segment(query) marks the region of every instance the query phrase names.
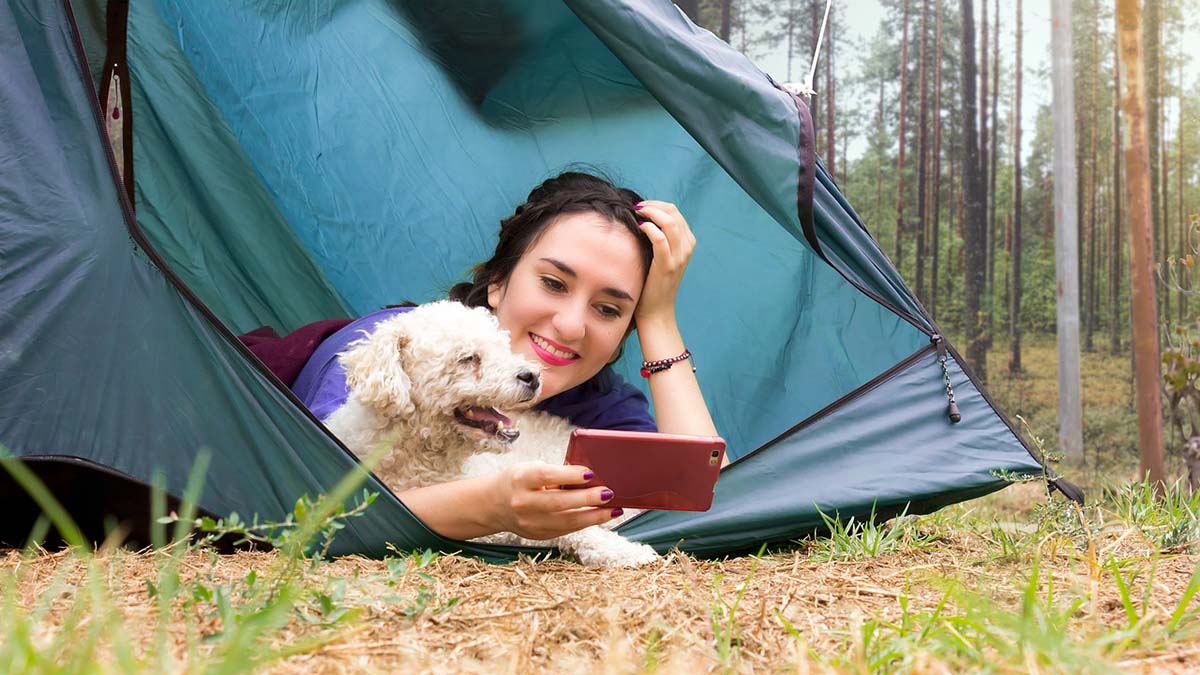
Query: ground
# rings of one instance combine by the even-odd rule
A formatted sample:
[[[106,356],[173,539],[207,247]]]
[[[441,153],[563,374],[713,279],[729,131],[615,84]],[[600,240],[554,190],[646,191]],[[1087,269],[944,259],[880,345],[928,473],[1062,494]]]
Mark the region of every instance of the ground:
[[[113,549],[98,553],[14,551],[1,554],[0,670],[243,671],[253,665],[269,672],[746,672],[953,673],[966,672],[1195,672],[1200,666],[1200,619],[1192,601],[1200,585],[1196,508],[1200,501],[1177,489],[1157,501],[1148,488],[1127,484],[1137,458],[1123,445],[1131,431],[1115,424],[1098,431],[1093,422],[1090,436],[1112,444],[1088,446],[1096,467],[1078,461],[1072,477],[1089,488],[1089,506],[1079,510],[1036,483],[1017,484],[983,499],[884,524],[852,524],[826,538],[795,542],[757,555],[707,561],[674,552],[659,564],[636,570],[594,570],[561,559],[493,565],[454,555],[406,553],[380,561],[353,557],[320,562],[278,552],[225,555],[192,546],[142,553]],[[1054,369],[1037,366],[1054,355],[1052,342],[1029,346],[1026,376],[992,382],[999,403],[1020,411],[1041,436],[1053,429]],[[1091,420],[1120,419],[1122,357],[1085,357]]]

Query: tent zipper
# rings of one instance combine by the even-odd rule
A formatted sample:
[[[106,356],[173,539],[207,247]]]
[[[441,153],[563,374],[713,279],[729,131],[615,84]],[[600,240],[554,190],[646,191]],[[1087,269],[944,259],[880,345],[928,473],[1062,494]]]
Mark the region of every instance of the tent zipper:
[[[948,400],[947,417],[951,423],[957,423],[961,421],[961,414],[957,405],[947,365],[948,355],[946,343],[943,337],[937,333],[933,333],[930,338],[930,342],[934,344],[937,354],[937,360],[941,368],[945,384],[946,395]]]

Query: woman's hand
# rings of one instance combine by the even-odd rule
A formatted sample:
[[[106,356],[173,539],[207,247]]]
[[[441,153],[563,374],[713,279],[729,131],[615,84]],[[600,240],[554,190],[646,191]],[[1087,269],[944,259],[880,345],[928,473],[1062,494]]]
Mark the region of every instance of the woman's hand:
[[[513,466],[496,475],[493,506],[494,519],[499,531],[509,531],[527,539],[540,540],[551,539],[586,527],[607,522],[614,517],[613,508],[601,508],[604,503],[612,499],[612,492],[603,486],[569,490],[558,486],[584,484],[593,477],[587,468],[578,466],[559,466],[538,462],[531,462]]]
[[[675,319],[675,300],[686,268],[696,244],[696,239],[682,215],[674,205],[666,202],[648,200],[636,205],[636,212],[647,220],[639,226],[653,244],[654,258],[634,317],[644,360],[652,361],[676,357],[684,352],[685,344]],[[654,374],[649,379],[649,389],[654,405],[657,427],[661,433],[718,436],[691,364],[686,363]]]
[[[653,200],[645,200],[635,207],[639,217],[646,220],[639,225],[652,244],[654,256],[635,314],[635,321],[640,324],[650,320],[674,322],[675,299],[686,268],[696,244],[696,239],[683,216],[674,204]]]

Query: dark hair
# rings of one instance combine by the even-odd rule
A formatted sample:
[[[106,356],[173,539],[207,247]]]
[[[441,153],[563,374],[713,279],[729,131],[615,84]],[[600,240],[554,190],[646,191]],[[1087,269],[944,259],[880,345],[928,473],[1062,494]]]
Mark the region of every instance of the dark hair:
[[[653,256],[652,244],[639,227],[634,207],[643,197],[631,190],[615,186],[606,179],[585,172],[567,171],[545,181],[533,189],[512,215],[502,221],[494,256],[472,268],[472,281],[459,283],[451,288],[448,298],[472,307],[488,306],[488,288],[491,284],[507,282],[517,263],[559,215],[570,213],[596,213],[628,230],[637,242],[644,276],[649,271]]]
[[[471,307],[487,306],[488,285],[506,282],[520,259],[558,215],[570,213],[596,213],[626,228],[638,243],[644,274],[648,273],[653,255],[652,245],[639,227],[634,206],[643,199],[632,190],[616,187],[606,180],[590,174],[569,171],[547,180],[533,189],[524,203],[517,207],[515,213],[502,221],[497,245],[493,257],[472,268],[473,281],[456,284],[449,292],[449,298]]]

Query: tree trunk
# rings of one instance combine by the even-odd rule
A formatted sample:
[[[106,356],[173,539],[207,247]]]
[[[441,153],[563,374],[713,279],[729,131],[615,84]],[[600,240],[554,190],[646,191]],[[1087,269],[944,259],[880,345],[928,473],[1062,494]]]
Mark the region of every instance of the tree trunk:
[[[831,5],[826,30],[826,41],[827,47],[822,47],[825,51],[825,90],[826,116],[825,124],[826,132],[826,167],[831,179],[837,180],[837,174],[835,126],[835,86],[834,63],[835,42],[834,25],[834,9]]]
[[[1087,333],[1087,279],[1084,268],[1087,246],[1087,102],[1083,99],[1087,92],[1086,79],[1088,71],[1086,55],[1082,50],[1085,44],[1081,34],[1082,18],[1087,11],[1087,0],[1070,0],[1070,29],[1072,33],[1072,70],[1075,80],[1075,138],[1078,142],[1075,146],[1075,214],[1079,216],[1079,226],[1075,232],[1075,250],[1078,255],[1075,260],[1075,287],[1079,289],[1079,327],[1081,336]],[[1081,40],[1074,41],[1077,30]]]
[[[961,157],[956,153],[949,163],[949,223],[952,232],[957,232],[961,238],[962,230],[961,226],[963,209],[961,191]],[[945,272],[942,276],[945,280],[944,295],[953,297],[953,284],[958,272],[952,269],[952,259],[949,252],[954,250],[953,237],[947,247],[949,250],[947,257],[943,259],[945,266]],[[961,247],[957,248],[961,255]]]
[[[1043,248],[1048,248],[1054,243],[1053,236],[1053,230],[1055,225],[1054,210],[1054,199],[1049,198],[1044,200],[1044,212],[1042,220],[1043,224],[1042,241]],[[1053,194],[1055,187],[1055,182],[1051,171],[1043,178],[1043,191],[1047,194]]]
[[[1015,84],[1013,104],[1013,130],[1012,134],[1013,176],[1013,196],[1011,222],[1011,263],[1009,302],[1009,324],[1010,342],[1008,368],[1010,373],[1017,373],[1022,370],[1021,359],[1021,340],[1020,313],[1022,289],[1021,264],[1022,252],[1022,173],[1021,140],[1022,74],[1023,61],[1022,56],[1022,35],[1023,29],[1022,0],[1017,0],[1015,31]]]
[[[883,211],[883,192],[882,187],[884,157],[887,150],[880,149],[880,156],[876,164],[876,199],[875,212],[877,218],[881,218]],[[885,73],[881,72],[880,75],[878,108],[876,122],[876,134],[877,138],[884,138],[883,130],[885,124],[884,111],[884,107]]]
[[[794,81],[793,74],[793,60],[796,50],[795,40],[797,11],[795,6],[796,0],[789,0],[785,16],[785,24],[784,28],[786,37],[786,77],[789,82]]]
[[[1113,119],[1112,198],[1113,202],[1110,241],[1111,248],[1109,259],[1110,268],[1109,277],[1110,313],[1110,350],[1113,355],[1122,350],[1121,327],[1121,283],[1123,264],[1121,224],[1123,220],[1121,197],[1123,186],[1121,179],[1121,150],[1122,140],[1120,116],[1120,94],[1121,86],[1119,57],[1121,49],[1114,43],[1113,54],[1114,88],[1113,93]],[[1116,15],[1114,11],[1114,42],[1118,32]]]
[[[1145,103],[1145,120],[1148,144],[1152,240],[1152,258],[1160,262],[1166,257],[1163,242],[1163,224],[1159,219],[1159,117],[1160,93],[1158,88],[1160,61],[1159,25],[1161,21],[1161,0],[1142,0],[1145,13],[1141,39],[1143,43]],[[1165,293],[1158,297],[1160,317],[1165,313]],[[1139,217],[1132,209],[1133,205],[1130,201],[1130,218]]]
[[[991,138],[990,167],[988,173],[988,179],[989,183],[988,192],[992,197],[987,200],[988,206],[988,224],[989,232],[995,232],[996,224],[996,210],[997,206],[996,191],[998,158],[999,154],[998,133],[998,112],[1000,61],[1000,22],[999,0],[994,0],[992,33],[993,55],[991,67],[992,75],[991,118]]]
[[[995,277],[996,242],[995,232],[987,225],[986,218],[987,204],[991,199],[987,190],[989,162],[988,121],[988,99],[989,79],[988,75],[989,47],[989,14],[987,0],[981,0],[979,47],[979,137],[981,182],[983,186],[981,194],[984,205],[984,222],[983,226],[985,254],[984,273],[984,336],[989,349],[993,343],[993,321],[995,301],[994,281]]]
[[[721,13],[720,38],[728,43],[730,39],[731,25],[731,10],[732,0],[721,0]]]
[[[928,137],[928,81],[927,72],[928,50],[927,46],[929,5],[929,0],[924,0],[921,10],[919,60],[919,111],[917,165],[917,190],[918,206],[917,253],[915,258],[916,274],[916,292],[919,299],[925,298],[926,218],[927,197]]]
[[[897,203],[895,253],[894,257],[896,266],[899,271],[902,265],[903,218],[905,199],[905,182],[904,178],[905,164],[907,99],[908,95],[907,86],[908,23],[910,0],[903,0],[901,63],[901,72],[899,122],[899,148],[897,164]]]
[[[811,21],[810,32],[811,44],[807,45],[807,53],[812,54],[814,58],[820,58],[815,49],[817,37],[820,30],[821,17],[818,7],[818,0],[809,0],[809,13]],[[810,113],[812,119],[814,134],[814,147],[819,150],[822,146],[823,140],[823,113],[821,109],[820,101],[826,92],[819,92],[816,105],[811,106]],[[817,73],[813,72],[813,90],[820,88]]]
[[[983,333],[983,304],[985,251],[984,247],[985,217],[984,190],[977,123],[976,74],[973,0],[963,0],[961,4],[962,28],[962,86],[964,125],[964,144],[963,163],[965,222],[964,227],[964,291],[965,309],[964,322],[967,344],[966,357],[971,367],[980,379],[986,381],[986,337]]]
[[[681,10],[697,25],[701,25],[699,14],[699,0],[676,0],[677,7]]]
[[[932,241],[932,258],[929,307],[931,315],[936,316],[938,292],[940,245],[941,177],[941,158],[942,136],[941,108],[942,72],[942,0],[935,0],[934,77],[934,136],[932,156],[933,168],[933,216],[931,225]]]
[[[1184,134],[1183,129],[1185,117],[1184,110],[1184,82],[1182,44],[1180,44],[1180,56],[1178,64],[1178,110],[1177,145],[1176,150],[1177,166],[1176,170],[1177,182],[1177,198],[1179,233],[1179,258],[1184,258],[1190,253],[1184,205],[1185,198],[1184,187]],[[1188,287],[1187,292],[1179,293],[1178,300],[1179,324],[1183,326],[1187,316],[1189,294],[1192,288]],[[1191,276],[1190,271],[1185,276],[1190,282]]]
[[[1072,16],[1070,0],[1052,0],[1052,85],[1054,136],[1054,188],[1057,310],[1056,336],[1058,345],[1060,448],[1067,457],[1082,458],[1082,426],[1079,343],[1079,283],[1078,218],[1074,74],[1072,43]]]
[[[1087,193],[1088,197],[1087,235],[1087,259],[1085,264],[1086,294],[1086,309],[1084,331],[1084,350],[1090,353],[1094,351],[1093,337],[1096,326],[1097,311],[1096,264],[1097,218],[1096,214],[1097,202],[1098,126],[1099,32],[1097,3],[1093,2],[1091,7],[1093,18],[1089,23],[1092,30],[1091,55],[1088,67],[1090,81],[1089,86],[1090,102],[1088,112],[1089,141]]]
[[[1158,218],[1163,236],[1163,251],[1157,262],[1166,265],[1167,258],[1172,255],[1171,230],[1168,214],[1168,177],[1167,136],[1164,99],[1165,95],[1164,85],[1166,68],[1163,52],[1164,46],[1163,34],[1165,21],[1162,15],[1161,1],[1159,5],[1158,38],[1159,63],[1157,70],[1158,127],[1160,166],[1158,177],[1159,184],[1153,188],[1160,194],[1160,204],[1161,214]],[[1164,307],[1163,320],[1170,322],[1172,294],[1169,288],[1164,288],[1161,297]]]
[[[1153,259],[1151,232],[1153,217],[1151,162],[1147,124],[1147,99],[1142,71],[1143,54],[1140,5],[1137,0],[1117,0],[1119,39],[1125,81],[1121,97],[1127,143],[1124,154],[1127,177],[1126,183],[1130,220],[1133,349],[1136,361],[1135,384],[1142,474],[1161,488],[1164,483],[1159,353],[1155,291],[1152,273]]]

